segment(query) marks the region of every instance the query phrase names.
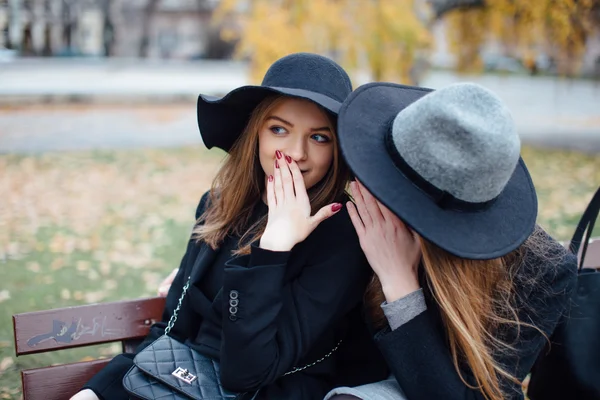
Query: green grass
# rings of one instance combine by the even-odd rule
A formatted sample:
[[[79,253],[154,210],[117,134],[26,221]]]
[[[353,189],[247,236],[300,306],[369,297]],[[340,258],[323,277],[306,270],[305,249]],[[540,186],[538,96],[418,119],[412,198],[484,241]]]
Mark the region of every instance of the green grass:
[[[177,149],[78,152],[45,154],[36,156],[0,155],[0,270],[2,274],[0,281],[0,399],[20,399],[20,369],[114,355],[120,349],[118,345],[107,345],[15,358],[14,353],[11,316],[16,313],[97,302],[137,298],[155,294],[158,283],[174,268],[178,267],[193,221],[194,210],[200,196],[208,188],[222,157],[221,152],[208,152],[197,147]],[[600,168],[598,157],[571,152],[555,151],[526,148],[522,154],[531,171],[540,197],[539,222],[558,239],[568,240],[580,215],[600,181]],[[595,234],[600,237],[600,225]]]

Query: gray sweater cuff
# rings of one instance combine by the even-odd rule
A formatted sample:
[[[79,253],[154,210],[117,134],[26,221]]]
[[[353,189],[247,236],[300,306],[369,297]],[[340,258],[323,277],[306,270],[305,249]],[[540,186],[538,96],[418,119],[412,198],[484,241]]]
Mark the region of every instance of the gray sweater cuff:
[[[388,321],[390,328],[394,330],[403,325],[423,312],[427,309],[422,287],[421,288],[391,303],[384,302],[380,305]]]

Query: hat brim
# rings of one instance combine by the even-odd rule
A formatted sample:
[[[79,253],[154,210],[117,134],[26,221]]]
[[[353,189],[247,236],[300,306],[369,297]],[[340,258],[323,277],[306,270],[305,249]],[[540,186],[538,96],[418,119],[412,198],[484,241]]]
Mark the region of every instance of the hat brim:
[[[492,259],[506,255],[520,246],[534,230],[537,213],[537,199],[532,181],[524,162],[520,158],[517,166],[504,190],[487,209],[470,212],[439,208],[428,195],[412,183],[395,165],[386,148],[385,137],[396,114],[413,102],[431,92],[429,89],[410,87],[389,83],[373,83],[362,86],[352,93],[340,109],[338,127],[341,151],[353,173],[374,196],[422,237],[454,255],[469,259]]]
[[[342,103],[322,94],[302,89],[260,86],[243,86],[233,90],[221,98],[204,95],[199,95],[197,106],[197,113],[198,125],[203,142],[207,148],[217,147],[229,152],[231,147],[245,128],[254,109],[260,102],[270,95],[279,94],[308,100],[313,102],[335,115],[339,112]]]

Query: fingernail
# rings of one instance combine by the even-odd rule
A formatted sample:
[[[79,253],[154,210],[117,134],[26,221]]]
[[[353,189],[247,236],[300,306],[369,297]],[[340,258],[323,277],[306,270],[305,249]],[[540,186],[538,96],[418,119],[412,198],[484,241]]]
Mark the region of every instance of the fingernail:
[[[335,212],[339,211],[342,207],[342,204],[340,203],[336,203],[331,206],[331,210],[334,212]]]
[[[291,163],[292,161],[291,157],[287,155],[285,157],[288,163]]]
[[[278,150],[277,149],[275,153],[277,158],[277,159],[281,159],[282,157],[282,153]]]
[[[275,160],[275,167],[278,168],[279,168],[279,165],[277,160]]]
[[[271,175],[269,175],[268,180],[270,182],[274,181],[273,180],[273,176]]]

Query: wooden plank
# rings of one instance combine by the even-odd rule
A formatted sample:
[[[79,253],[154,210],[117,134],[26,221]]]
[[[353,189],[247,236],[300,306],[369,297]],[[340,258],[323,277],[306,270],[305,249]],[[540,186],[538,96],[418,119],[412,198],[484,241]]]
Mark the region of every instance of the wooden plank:
[[[34,369],[24,370],[21,373],[22,379],[24,400],[67,400],[81,389],[84,384],[110,361],[109,359],[96,360]]]
[[[13,320],[15,339],[15,347],[17,356],[22,355],[75,347],[111,342],[144,337],[153,323],[160,320],[165,302],[163,297],[150,298],[79,306],[13,315]]]

